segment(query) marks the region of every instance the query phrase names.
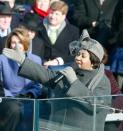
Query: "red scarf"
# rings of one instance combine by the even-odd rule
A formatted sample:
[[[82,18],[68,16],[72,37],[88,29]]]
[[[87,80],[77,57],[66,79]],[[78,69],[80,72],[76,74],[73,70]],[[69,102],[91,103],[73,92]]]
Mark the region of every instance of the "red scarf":
[[[33,11],[40,16],[44,18],[48,15],[49,11],[49,10],[46,12],[42,10],[37,8],[36,6],[32,6]]]

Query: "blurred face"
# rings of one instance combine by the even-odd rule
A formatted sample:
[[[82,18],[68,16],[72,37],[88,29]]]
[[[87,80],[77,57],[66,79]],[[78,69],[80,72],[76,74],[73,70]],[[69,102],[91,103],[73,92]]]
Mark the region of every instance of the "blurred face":
[[[36,32],[26,28],[27,32],[27,34],[30,40],[31,40],[35,37],[36,33]]]
[[[63,13],[59,11],[55,11],[51,10],[49,13],[48,18],[49,22],[52,26],[56,26],[61,24],[65,19],[66,15],[62,14]]]
[[[90,55],[88,51],[86,50],[80,50],[78,54],[77,56],[76,54],[75,61],[79,68],[87,70],[92,70],[93,68],[92,69],[93,64],[92,66],[90,59]]]
[[[36,7],[44,11],[47,11],[49,8],[50,4],[50,0],[36,0]]]
[[[28,32],[29,39],[32,40],[35,36],[35,32],[30,30]]]
[[[10,48],[15,49],[16,49],[16,44],[18,44],[21,51],[24,51],[24,47],[19,38],[17,37],[19,36],[13,35],[11,38],[11,43]]]
[[[9,28],[11,23],[12,17],[13,16],[5,15],[0,15],[0,29],[5,30]]]

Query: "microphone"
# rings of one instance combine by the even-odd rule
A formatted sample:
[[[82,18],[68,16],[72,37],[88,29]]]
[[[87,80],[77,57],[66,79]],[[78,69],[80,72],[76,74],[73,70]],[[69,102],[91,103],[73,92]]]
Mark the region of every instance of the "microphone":
[[[53,90],[55,88],[57,83],[65,77],[64,75],[59,72],[58,72],[56,77],[52,79],[51,78],[50,85]]]
[[[57,74],[59,74],[54,78],[52,80],[55,85],[56,84],[65,77],[62,73],[58,72]],[[75,64],[71,64],[65,65],[67,66],[65,67],[70,66],[75,70],[78,69],[78,66],[74,63]],[[61,69],[63,69],[62,67]]]
[[[54,84],[57,84],[61,79],[62,81],[63,77],[65,77],[63,74],[59,73],[58,74],[54,79],[54,81],[53,79]]]

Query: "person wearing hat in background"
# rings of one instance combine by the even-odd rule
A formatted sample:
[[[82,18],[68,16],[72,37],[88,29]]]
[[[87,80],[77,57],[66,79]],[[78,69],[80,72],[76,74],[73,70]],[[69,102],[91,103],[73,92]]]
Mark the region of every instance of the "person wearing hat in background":
[[[30,40],[30,46],[28,52],[32,53],[33,54],[38,55],[43,61],[44,53],[44,45],[42,39],[41,40],[38,34],[39,26],[40,19],[38,15],[33,13],[27,13],[24,17],[22,23],[20,25],[21,28],[25,28],[25,31],[26,29]]]
[[[4,0],[0,1],[0,28],[1,32],[0,33],[0,37],[2,37],[6,36],[10,33],[13,28],[17,27],[20,21],[19,20],[19,15],[18,17],[17,13],[14,12],[14,7],[15,1],[13,0]]]
[[[11,31],[11,26],[10,28],[12,17],[12,8],[11,10],[10,6],[8,2],[0,2],[0,37],[3,37],[8,35]]]
[[[71,42],[69,46],[69,47],[71,54],[75,56],[75,61],[73,65],[73,66],[66,67],[66,68],[58,72],[49,70],[44,68],[44,67],[35,63],[28,59],[23,55],[22,55],[21,51],[9,49],[5,48],[2,53],[9,58],[13,60],[17,61],[20,63],[20,67],[18,71],[18,75],[26,77],[26,78],[34,80],[46,85],[50,88],[54,88],[52,90],[54,93],[54,95],[50,97],[60,98],[64,98],[60,100],[56,100],[51,102],[52,112],[50,119],[51,122],[52,120],[55,124],[49,129],[53,128],[55,130],[69,130],[73,131],[77,130],[78,131],[82,130],[91,131],[93,127],[93,112],[94,110],[92,97],[88,99],[87,98],[83,99],[80,97],[98,96],[97,98],[97,103],[101,106],[97,106],[96,113],[96,122],[98,122],[98,124],[96,124],[95,130],[98,131],[104,131],[104,126],[105,120],[108,110],[104,109],[103,105],[107,106],[111,104],[111,98],[109,98],[99,97],[99,96],[106,95],[110,95],[111,91],[110,83],[107,77],[105,76],[104,71],[104,66],[101,62],[103,58],[104,54],[104,52],[103,48],[100,43],[93,39],[91,39],[87,32],[88,31],[84,31],[82,36],[80,40]],[[54,84],[54,80],[58,75],[60,73],[65,76],[59,82]],[[74,97],[73,99],[68,99],[65,101],[65,98]],[[59,124],[63,124],[64,122],[64,126],[58,126]],[[22,58],[19,61],[18,58]]]
[[[8,2],[10,6],[10,7],[12,10],[13,14],[12,15],[12,19],[11,23],[12,29],[18,26],[21,21],[23,17],[16,9],[17,8],[16,1],[17,0],[0,0],[3,2]]]
[[[2,50],[5,46],[5,43],[7,35],[13,30],[13,28],[17,27],[19,23],[18,21],[19,19],[15,16],[17,16],[13,11],[9,4],[9,2],[5,0],[6,1],[2,0],[4,1],[0,1],[0,55],[2,51]]]

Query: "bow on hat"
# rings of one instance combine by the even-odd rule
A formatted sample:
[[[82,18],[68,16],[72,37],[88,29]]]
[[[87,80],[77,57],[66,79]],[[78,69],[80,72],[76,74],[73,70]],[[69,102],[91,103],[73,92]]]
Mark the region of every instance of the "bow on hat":
[[[100,62],[101,62],[104,55],[104,50],[101,44],[97,41],[91,38],[90,37],[88,31],[85,29],[84,29],[81,36],[80,35],[80,39],[78,41],[74,41],[69,44],[69,48],[71,55],[75,55],[73,56],[77,55],[80,50],[83,49],[87,50],[91,52],[96,56],[99,58]]]

